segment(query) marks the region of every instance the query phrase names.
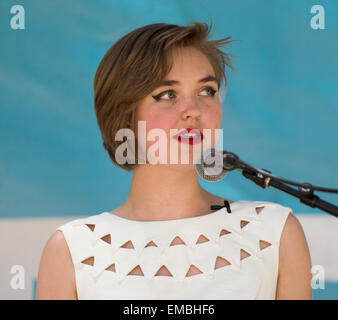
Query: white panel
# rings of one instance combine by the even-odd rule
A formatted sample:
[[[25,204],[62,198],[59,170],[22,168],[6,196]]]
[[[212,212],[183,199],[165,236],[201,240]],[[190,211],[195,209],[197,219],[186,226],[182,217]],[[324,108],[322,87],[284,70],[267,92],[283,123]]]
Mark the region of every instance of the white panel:
[[[325,281],[334,281],[338,282],[338,218],[326,213],[322,213],[317,215],[311,214],[296,215],[302,226],[307,239],[311,256],[312,265],[320,265],[324,267],[325,273]]]
[[[1,259],[0,270],[0,299],[9,299],[13,300],[20,299],[33,299],[33,280],[37,277],[40,259],[44,246],[51,235],[55,232],[57,227],[70,220],[76,219],[73,217],[65,217],[61,218],[50,218],[10,219],[0,219],[0,232],[1,238],[0,255]],[[13,265],[20,265],[24,267],[25,277],[25,285],[24,289],[11,289],[11,280],[14,275],[10,273]]]

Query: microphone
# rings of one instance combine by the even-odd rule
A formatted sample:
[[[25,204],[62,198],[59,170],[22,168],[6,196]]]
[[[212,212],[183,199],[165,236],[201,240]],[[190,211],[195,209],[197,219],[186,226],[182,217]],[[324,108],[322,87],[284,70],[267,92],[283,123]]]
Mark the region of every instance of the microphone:
[[[195,168],[199,176],[204,180],[210,182],[216,182],[224,178],[227,173],[231,171],[239,168],[239,159],[234,153],[228,152],[224,150],[217,150],[214,148],[210,148],[202,151],[200,157],[195,165]]]

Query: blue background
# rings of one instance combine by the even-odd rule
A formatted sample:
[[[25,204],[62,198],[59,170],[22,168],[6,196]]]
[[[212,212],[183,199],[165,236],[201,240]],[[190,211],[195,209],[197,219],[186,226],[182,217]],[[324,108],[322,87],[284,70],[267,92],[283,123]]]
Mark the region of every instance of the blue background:
[[[193,21],[213,22],[212,40],[229,36],[238,41],[231,43],[226,51],[233,55],[234,71],[228,71],[229,86],[223,109],[224,149],[235,153],[243,160],[255,166],[270,170],[273,174],[299,182],[310,182],[314,185],[337,188],[338,88],[337,82],[338,66],[338,1],[331,0],[316,2],[308,0],[210,0],[206,1],[184,0],[101,0],[15,1],[1,0],[0,5],[0,147],[0,218],[16,218],[78,216],[90,215],[113,209],[123,203],[128,194],[132,174],[115,167],[103,147],[95,116],[93,102],[93,78],[98,64],[109,47],[126,33],[146,24],[162,22],[186,25]],[[292,208],[296,214],[308,213],[324,215],[328,214],[301,204],[299,200],[273,188],[262,189],[242,177],[239,172],[232,172],[218,183],[200,182],[210,192],[235,200],[260,200],[276,202]],[[10,7],[19,3],[25,7],[25,30],[12,30],[10,26]],[[313,30],[310,26],[311,6],[319,4],[325,7],[325,30]],[[332,194],[317,193],[325,200],[336,203],[337,197]]]

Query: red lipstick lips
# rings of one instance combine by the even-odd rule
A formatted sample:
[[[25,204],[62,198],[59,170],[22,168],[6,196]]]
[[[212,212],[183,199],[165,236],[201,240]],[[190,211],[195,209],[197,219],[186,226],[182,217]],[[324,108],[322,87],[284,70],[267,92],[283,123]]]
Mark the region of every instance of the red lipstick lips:
[[[185,128],[173,137],[176,139],[180,142],[192,145],[195,144],[200,143],[203,139],[203,134],[201,130],[197,128]]]

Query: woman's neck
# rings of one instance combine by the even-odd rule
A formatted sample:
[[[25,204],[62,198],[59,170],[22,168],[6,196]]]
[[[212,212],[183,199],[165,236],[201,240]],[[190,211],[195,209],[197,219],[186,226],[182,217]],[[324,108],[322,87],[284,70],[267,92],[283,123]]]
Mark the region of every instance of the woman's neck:
[[[195,170],[187,169],[177,169],[164,165],[153,166],[151,165],[139,165],[134,169],[130,192],[127,199],[123,205],[113,212],[128,219],[145,221],[166,220],[178,219],[202,215],[210,212],[210,207],[212,200],[212,195],[201,187]]]

